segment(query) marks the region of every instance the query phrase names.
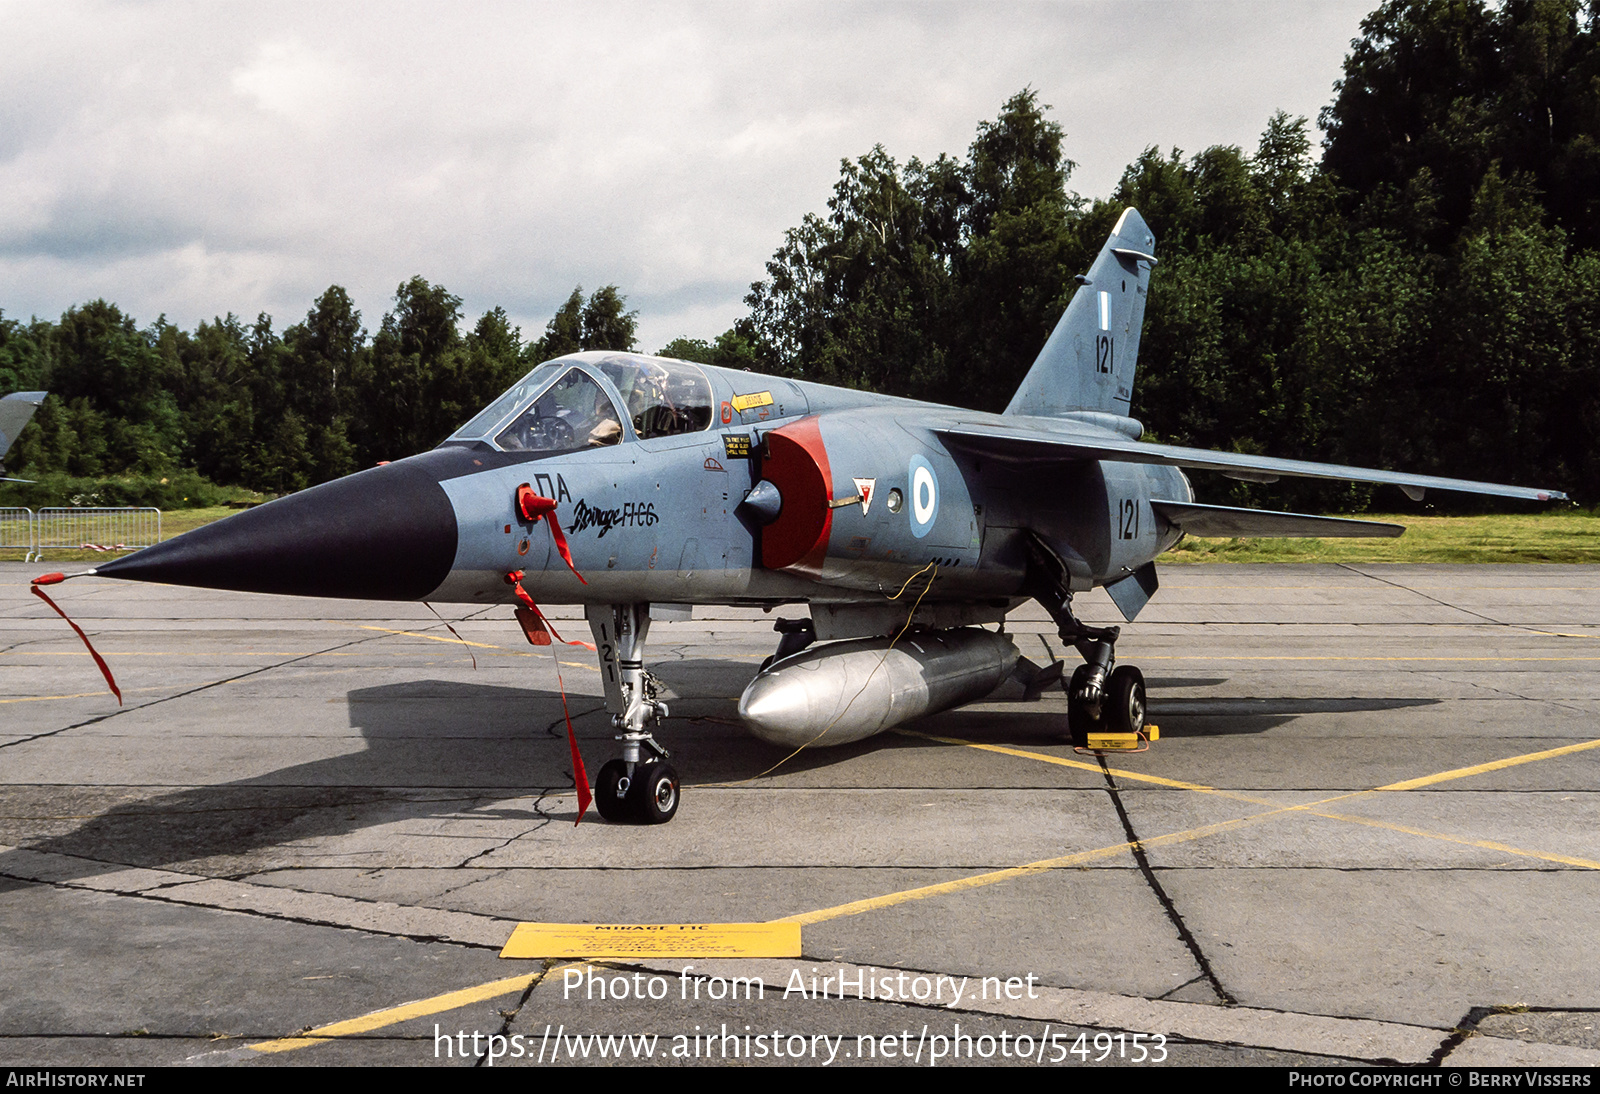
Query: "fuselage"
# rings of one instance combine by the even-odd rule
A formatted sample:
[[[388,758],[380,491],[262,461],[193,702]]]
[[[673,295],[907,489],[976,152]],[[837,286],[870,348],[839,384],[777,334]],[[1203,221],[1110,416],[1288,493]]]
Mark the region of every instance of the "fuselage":
[[[498,451],[488,439],[456,439],[418,461],[431,464],[456,447],[484,464],[468,471],[454,452],[440,481],[461,530],[450,572],[428,598],[448,602],[496,602],[507,598],[504,574],[520,568],[528,591],[543,602],[673,602],[695,604],[878,602],[934,563],[939,574],[927,600],[992,601],[1001,612],[1019,597],[1026,563],[1025,529],[1067,549],[1080,588],[1117,579],[1160,554],[1178,538],[1148,507],[1149,497],[1189,500],[1192,495],[1180,471],[1166,467],[1091,461],[1051,473],[949,451],[932,431],[933,426],[1024,420],[707,366],[692,366],[705,374],[717,412],[705,430],[640,440],[630,428],[621,443],[539,455]],[[518,519],[513,499],[521,482],[553,500],[583,586],[560,559],[551,535]],[[768,524],[740,506],[743,499],[763,479],[780,483],[783,510]],[[618,355],[584,354],[570,360],[598,380],[604,378],[594,359]],[[1086,436],[1110,431],[1083,422]]]
[[[823,637],[876,632],[871,612],[919,572],[933,576],[918,621],[949,626],[997,620],[1025,596],[1026,535],[1038,535],[1066,562],[1074,589],[1118,580],[1172,546],[1179,534],[1150,510],[1149,499],[1190,500],[1188,483],[1176,468],[1091,460],[1043,469],[951,451],[934,429],[997,422],[1024,427],[1030,421],[781,378],[624,354],[591,352],[547,362],[437,449],[300,492],[99,568],[102,574],[253,591],[481,604],[514,602],[506,574],[521,570],[523,588],[542,603],[811,604]],[[521,484],[553,501],[579,580],[559,555],[551,528],[521,516],[515,499]],[[741,503],[764,480],[782,496],[774,510],[762,514]],[[673,378],[643,397],[633,377],[657,373]],[[1071,425],[1086,437],[1117,434],[1091,420]]]

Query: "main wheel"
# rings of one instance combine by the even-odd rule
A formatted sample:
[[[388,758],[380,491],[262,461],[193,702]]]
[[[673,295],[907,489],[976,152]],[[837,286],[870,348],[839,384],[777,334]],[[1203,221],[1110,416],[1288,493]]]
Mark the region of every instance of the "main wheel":
[[[1079,698],[1084,684],[1092,670],[1089,665],[1083,664],[1075,670],[1066,686],[1068,701],[1068,726],[1071,743],[1078,747],[1087,747],[1089,733],[1100,727],[1101,719],[1096,718],[1088,705]],[[1101,709],[1106,710],[1103,702]]]
[[[1107,694],[1103,708],[1108,730],[1120,733],[1139,733],[1144,729],[1146,714],[1146,692],[1144,679],[1140,670],[1132,665],[1122,665],[1114,669],[1108,681]]]
[[[619,759],[614,759],[601,766],[595,789],[595,803],[602,818],[614,823],[624,823],[634,819],[629,796],[632,784],[627,775],[626,763]]]
[[[671,820],[676,813],[680,796],[680,783],[678,774],[671,764],[660,761],[653,761],[636,767],[634,780],[628,791],[634,811],[634,819],[646,824],[662,824]]]

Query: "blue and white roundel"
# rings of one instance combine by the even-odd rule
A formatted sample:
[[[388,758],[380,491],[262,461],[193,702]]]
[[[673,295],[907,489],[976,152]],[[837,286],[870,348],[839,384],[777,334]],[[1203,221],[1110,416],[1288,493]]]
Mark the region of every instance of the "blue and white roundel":
[[[919,539],[925,537],[931,530],[937,517],[939,501],[939,492],[936,475],[930,463],[921,456],[911,456],[909,468],[909,480],[911,531]]]

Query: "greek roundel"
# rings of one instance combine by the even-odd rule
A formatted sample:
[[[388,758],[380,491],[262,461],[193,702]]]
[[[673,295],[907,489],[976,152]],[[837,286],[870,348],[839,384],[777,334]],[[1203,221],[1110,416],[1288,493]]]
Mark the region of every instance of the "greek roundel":
[[[939,491],[936,474],[930,463],[921,456],[912,456],[909,467],[910,519],[912,534],[919,539],[925,537],[931,530],[937,517],[939,501]]]

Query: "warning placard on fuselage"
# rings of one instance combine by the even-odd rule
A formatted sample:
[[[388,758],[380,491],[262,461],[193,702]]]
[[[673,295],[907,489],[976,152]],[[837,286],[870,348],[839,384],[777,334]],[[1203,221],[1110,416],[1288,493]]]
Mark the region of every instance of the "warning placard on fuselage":
[[[769,390],[756,393],[738,395],[732,396],[731,403],[732,407],[741,413],[764,406],[774,405],[774,398]]]
[[[723,435],[725,450],[725,458],[749,460],[751,451],[751,441],[748,434],[738,434],[731,433]]]

